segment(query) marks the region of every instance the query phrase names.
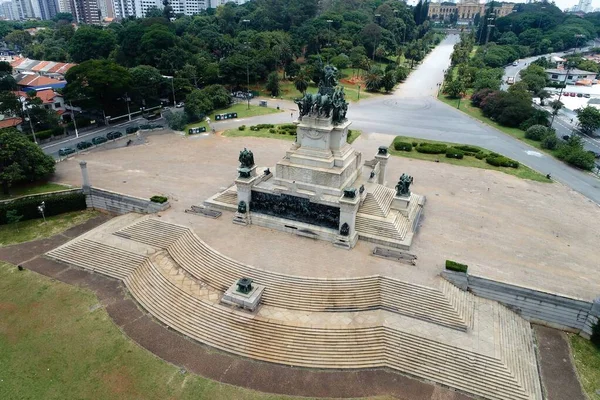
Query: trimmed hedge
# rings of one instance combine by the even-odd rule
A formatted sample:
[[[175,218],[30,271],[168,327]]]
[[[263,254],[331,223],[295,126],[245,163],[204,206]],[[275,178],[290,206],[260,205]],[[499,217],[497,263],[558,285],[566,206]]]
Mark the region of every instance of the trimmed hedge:
[[[246,125],[242,125],[238,127],[239,132],[240,131],[244,131],[246,129]]]
[[[457,148],[451,147],[446,150],[446,157],[448,158],[463,159],[464,155],[464,152]]]
[[[511,159],[510,158],[499,155],[496,154],[498,153],[492,153],[486,157],[486,162],[491,165],[499,167],[505,167],[518,168],[520,164],[516,161]]]
[[[407,142],[395,141],[394,140],[393,146],[394,144],[394,149],[398,151],[404,151],[408,152],[412,151],[412,144]]]
[[[452,271],[466,273],[468,269],[468,265],[460,263],[450,260],[446,260],[445,264],[445,268]]]
[[[596,323],[596,324],[592,326],[592,333],[590,339],[591,342],[600,349],[600,318]]]
[[[22,221],[27,220],[40,218],[42,217],[37,208],[43,200],[45,203],[45,216],[47,217],[73,211],[83,210],[87,208],[84,194],[71,192],[63,194],[52,194],[41,196],[33,196],[20,198],[9,202],[0,203],[0,226],[7,223],[6,213],[11,210],[15,210],[17,214],[23,216]]]
[[[153,202],[162,204],[168,201],[168,198],[164,196],[157,195],[150,197],[150,201]]]
[[[421,143],[416,149],[418,152],[428,154],[441,154],[446,153],[448,146],[444,144],[430,143]]]

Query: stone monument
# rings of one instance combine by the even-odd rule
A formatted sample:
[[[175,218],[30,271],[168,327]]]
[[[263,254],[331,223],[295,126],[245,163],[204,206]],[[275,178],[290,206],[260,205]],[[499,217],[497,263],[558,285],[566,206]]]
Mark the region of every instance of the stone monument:
[[[348,130],[351,123],[346,117],[348,108],[343,88],[337,84],[337,68],[328,65],[323,68],[317,94],[308,93],[295,101],[299,109],[296,140],[273,170],[267,167],[264,174],[257,175],[252,152],[246,148],[240,152],[239,159],[238,176],[233,187],[208,199],[204,204],[209,207],[236,211],[233,222],[244,225],[255,224],[311,238],[330,241],[336,246],[348,249],[353,248],[359,238],[394,247],[407,248],[412,240],[412,219],[419,217],[424,198],[402,192],[401,198],[406,200],[406,206],[393,207],[396,192],[392,189],[385,187],[387,162],[390,156],[385,146],[380,146],[374,159],[363,164],[361,153],[355,150],[347,142]]]

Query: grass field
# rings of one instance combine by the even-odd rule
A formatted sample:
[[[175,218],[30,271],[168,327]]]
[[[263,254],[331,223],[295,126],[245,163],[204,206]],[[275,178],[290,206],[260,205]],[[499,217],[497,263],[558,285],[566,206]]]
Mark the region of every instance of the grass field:
[[[0,194],[0,200],[12,199],[24,196],[30,195],[50,192],[63,190],[70,189],[70,187],[58,184],[46,182],[38,183],[27,184],[15,186],[10,188],[9,195]]]
[[[579,378],[583,388],[586,393],[591,400],[600,400],[600,349],[589,341],[573,334],[569,334],[570,342]]]
[[[394,150],[392,144],[389,149],[391,154],[403,157],[450,164],[498,171],[524,179],[528,179],[547,183],[552,182],[543,175],[522,164],[518,168],[496,167],[489,164],[484,160],[480,160],[472,156],[466,156],[462,159],[448,158],[443,154],[431,154],[419,153],[414,149],[410,152]],[[445,144],[449,146],[456,145],[461,145],[456,143],[435,141],[416,138],[399,136],[400,140],[409,143],[415,142],[422,143],[436,143]],[[490,150],[473,145],[486,153],[490,153]]]
[[[72,212],[46,218],[46,222],[41,219],[22,221],[15,224],[0,225],[0,246],[4,246],[12,244],[45,238],[52,236],[84,222],[98,215],[98,211],[86,210]]]
[[[15,266],[0,261],[0,399],[42,399],[46,400],[79,399],[102,400],[153,399],[260,400],[294,399],[292,397],[265,394],[212,381],[187,372],[156,357],[127,338],[112,321],[92,292],[62,283],[27,270],[19,272]],[[47,225],[55,233],[93,216],[93,211],[67,214],[49,219]],[[36,237],[40,228],[33,220],[19,228],[25,240]]]
[[[215,116],[216,114],[227,113],[232,113],[234,112],[238,114],[238,118],[243,118],[256,116],[276,113],[284,111],[268,107],[263,107],[251,105],[249,110],[247,103],[239,103],[233,105],[230,107],[223,109],[216,110],[208,116],[210,117],[212,123],[216,121]],[[184,131],[187,133],[189,128],[196,127],[206,127],[208,131],[210,129],[205,121],[187,124]]]
[[[265,138],[278,139],[292,141],[297,140],[295,135],[284,134],[278,133],[277,127],[280,125],[276,124],[275,125],[276,134],[271,132],[270,133],[270,129],[260,129],[256,131],[250,130],[248,125],[243,131],[236,128],[231,129],[224,131],[222,135],[228,137],[258,137]],[[348,139],[348,143],[352,143],[359,137],[362,132],[357,130],[351,130],[352,133]]]

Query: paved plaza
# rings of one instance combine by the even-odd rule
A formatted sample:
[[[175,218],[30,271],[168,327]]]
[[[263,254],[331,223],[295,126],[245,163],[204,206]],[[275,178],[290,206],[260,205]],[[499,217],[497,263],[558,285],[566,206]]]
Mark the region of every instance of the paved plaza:
[[[379,274],[421,284],[433,284],[447,258],[470,264],[470,273],[499,280],[588,300],[596,296],[600,281],[595,250],[600,234],[600,211],[597,205],[561,184],[547,184],[520,179],[498,172],[392,157],[388,167],[388,186],[392,187],[395,179],[405,172],[415,177],[414,190],[428,198],[421,226],[410,251],[419,257],[415,267],[370,256],[373,245],[361,242],[351,251],[336,249],[331,244],[298,237],[255,226],[241,228],[231,223],[233,214],[225,212],[221,218],[214,220],[183,212],[192,205],[199,205],[220,189],[230,186],[235,178],[239,150],[246,146],[253,151],[258,166],[273,166],[291,145],[289,141],[253,138],[229,138],[216,135],[189,137],[167,133],[148,137],[145,145],[83,154],[57,165],[57,182],[80,186],[81,180],[78,162],[86,159],[92,185],[119,192],[147,198],[156,194],[169,196],[172,208],[160,216],[163,220],[191,227],[199,237],[216,250],[239,261],[281,273],[319,277],[352,277]],[[390,143],[390,135],[363,134],[352,146],[363,153],[363,159],[371,159],[379,145]]]

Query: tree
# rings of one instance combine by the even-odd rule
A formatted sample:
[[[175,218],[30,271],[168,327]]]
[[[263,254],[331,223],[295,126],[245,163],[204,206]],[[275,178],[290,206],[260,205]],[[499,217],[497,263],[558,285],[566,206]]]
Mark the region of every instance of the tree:
[[[600,68],[599,64],[591,60],[584,60],[579,63],[577,67],[582,70],[587,71],[594,72],[596,73],[600,72]]]
[[[71,24],[69,23],[73,22],[74,18],[72,14],[67,12],[58,12],[52,19],[53,21],[58,22],[64,21],[65,22]]]
[[[294,81],[294,85],[297,90],[303,94],[305,93],[308,88],[309,84],[308,78],[305,71],[303,70],[295,77]]]
[[[22,108],[22,104],[17,96],[13,92],[7,91],[0,91],[0,114],[16,116],[20,115]]]
[[[592,106],[586,106],[588,107],[577,109],[576,112],[579,121],[578,125],[583,132],[587,134],[592,134],[596,129],[600,128],[600,110]]]
[[[559,100],[555,100],[550,103],[550,105],[553,110],[552,114],[555,115],[557,115],[559,110],[563,107],[564,104],[560,101]]]
[[[25,48],[26,45],[30,44],[33,40],[32,36],[26,31],[20,30],[14,30],[4,37],[4,40],[9,44],[17,47],[21,49]]]
[[[216,84],[205,87],[202,91],[212,100],[213,106],[216,109],[228,107],[231,104],[232,100],[231,96],[229,92],[225,87],[221,85]]]
[[[87,60],[94,59],[108,58],[110,54],[115,48],[116,40],[115,33],[111,30],[89,25],[82,25],[75,33],[69,42],[69,53],[74,62],[79,63]]]
[[[186,98],[184,111],[188,115],[190,123],[203,118],[215,109],[212,100],[207,93],[202,90],[194,89]]]
[[[45,154],[39,146],[31,141],[24,135],[14,128],[0,129],[0,181],[2,185],[2,190],[5,195],[9,194],[9,188],[15,184],[23,182],[32,182],[46,178],[53,173],[56,165],[54,159],[50,156]]]
[[[279,79],[278,73],[275,71],[269,74],[267,78],[266,89],[270,91],[271,95],[271,96],[275,97],[279,96],[280,92],[280,88]]]
[[[540,141],[549,134],[549,130],[546,126],[542,125],[533,125],[526,130],[525,135],[526,138],[531,139],[536,141]]]
[[[67,84],[63,90],[63,93],[67,99],[98,110],[110,109],[123,95],[131,89],[131,76],[128,69],[118,65],[112,61],[104,60],[88,60],[70,69],[65,76]]]
[[[540,105],[543,106],[544,106],[544,99],[550,98],[552,96],[551,93],[546,90],[543,89],[537,92],[537,97],[540,98]]]
[[[163,16],[168,20],[170,20],[173,16],[173,9],[170,5],[168,0],[163,0]]]
[[[165,117],[170,128],[174,130],[180,131],[184,130],[188,120],[186,113],[174,112],[176,113],[170,112],[165,113]]]
[[[394,87],[396,84],[396,80],[395,73],[392,69],[383,75],[381,82],[382,87],[384,88],[385,92],[389,93]]]
[[[465,87],[463,83],[460,79],[455,79],[446,85],[445,90],[445,91],[449,96],[451,98],[457,98],[461,97],[465,90]]]
[[[146,65],[142,65],[129,69],[129,71],[131,78],[132,95],[137,99],[141,101],[159,101],[161,90],[165,84],[165,79],[162,75],[156,68]]]
[[[383,73],[380,68],[375,67],[370,70],[368,74],[366,74],[365,79],[365,87],[367,91],[377,91],[381,88],[382,84]]]

